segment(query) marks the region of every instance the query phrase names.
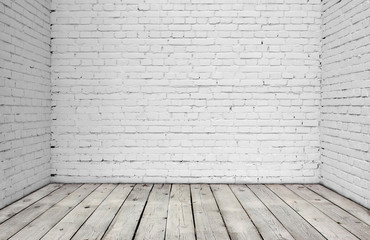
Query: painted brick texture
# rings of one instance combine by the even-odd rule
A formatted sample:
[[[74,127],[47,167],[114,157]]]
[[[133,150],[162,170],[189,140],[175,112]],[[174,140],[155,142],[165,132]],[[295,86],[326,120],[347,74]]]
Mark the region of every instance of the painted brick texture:
[[[279,0],[275,1],[259,0],[124,0],[53,0],[51,17],[52,73],[52,154],[51,161],[52,181],[75,182],[239,182],[289,182],[302,183],[319,181],[319,128],[320,100],[321,0]]]
[[[323,8],[323,18],[322,63],[323,67],[322,78],[321,150],[323,163],[321,168],[322,182],[326,185],[369,208],[370,208],[370,102],[369,96],[370,92],[370,1],[347,1],[324,1]]]
[[[50,17],[50,2],[46,0],[19,0],[15,1],[1,0],[0,6],[0,125],[0,208],[44,185],[50,181],[50,105],[51,101],[50,90],[50,27],[49,23]]]

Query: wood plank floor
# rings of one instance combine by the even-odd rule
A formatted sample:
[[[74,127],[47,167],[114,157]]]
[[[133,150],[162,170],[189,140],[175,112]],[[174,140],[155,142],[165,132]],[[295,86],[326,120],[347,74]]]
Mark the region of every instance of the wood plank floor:
[[[196,240],[299,239],[343,239],[347,240],[356,239],[370,240],[370,214],[369,210],[320,185],[230,185],[208,184],[69,184],[50,184],[0,210],[0,240],[7,239],[31,240],[36,239],[52,240],[61,239],[84,239],[187,240]]]

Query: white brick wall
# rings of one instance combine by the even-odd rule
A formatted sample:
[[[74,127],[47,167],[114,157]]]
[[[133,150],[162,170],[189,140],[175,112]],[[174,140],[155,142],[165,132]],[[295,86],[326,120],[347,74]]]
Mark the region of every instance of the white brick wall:
[[[50,110],[50,2],[46,0],[2,0],[0,4],[0,143],[0,208],[49,182],[50,166],[50,116],[52,112],[52,180],[70,182],[317,182],[320,176],[323,184],[370,208],[370,126],[370,43],[370,0],[340,1],[294,0],[238,0],[53,0],[51,8],[52,38],[52,111]],[[322,56],[321,115],[321,143],[319,143],[320,81],[320,51]],[[318,170],[321,147],[321,171]]]
[[[355,0],[331,1],[325,0],[323,6],[323,24],[322,61],[323,67],[322,94],[321,135],[322,181],[325,185],[370,208],[370,89],[370,0]]]
[[[0,125],[0,208],[49,182],[50,172],[50,63],[50,28],[49,24],[50,14],[50,2],[46,0],[1,0],[0,6]]]
[[[157,182],[319,182],[319,146],[320,64],[321,4],[320,0],[128,0],[53,0],[51,17],[52,29],[52,160],[52,181],[88,181]]]

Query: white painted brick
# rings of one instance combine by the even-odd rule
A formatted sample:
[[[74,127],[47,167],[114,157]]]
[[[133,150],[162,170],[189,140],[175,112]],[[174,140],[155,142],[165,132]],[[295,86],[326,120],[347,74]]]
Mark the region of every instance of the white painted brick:
[[[73,181],[77,179],[106,181],[187,182],[240,182],[243,178],[256,182],[319,182],[317,165],[319,161],[318,149],[319,133],[317,120],[319,109],[320,90],[319,86],[320,68],[319,54],[311,54],[320,50],[317,32],[320,27],[321,2],[308,1],[296,3],[287,0],[274,4],[264,4],[206,0],[193,1],[191,5],[181,1],[164,0],[160,2],[126,1],[120,9],[115,9],[106,1],[98,0],[94,6],[85,8],[85,2],[53,0],[52,26],[52,86],[53,100],[52,127],[53,131],[52,170],[55,175],[52,179],[58,181]],[[247,171],[257,159],[264,159],[263,169],[255,167],[253,175]],[[308,22],[302,22],[309,15],[311,19],[309,25],[317,26],[308,28]],[[91,159],[98,161],[105,160],[98,165],[90,164]],[[305,168],[301,169],[294,166],[301,163]],[[72,28],[71,23],[82,24]],[[291,114],[284,119],[284,113]],[[310,161],[317,164],[303,164]],[[282,164],[286,160],[292,164]],[[68,164],[73,158],[73,165]]]
[[[360,9],[354,4],[339,4],[310,0],[281,0],[270,3],[193,0],[191,5],[181,1],[127,1],[123,4],[116,4],[116,0],[79,0],[71,1],[53,0],[50,7],[47,1],[37,1],[31,11],[25,11],[26,6],[4,1],[0,5],[0,20],[4,25],[0,37],[1,76],[0,81],[2,99],[1,138],[1,196],[0,208],[49,181],[50,145],[52,145],[51,166],[52,180],[67,182],[220,182],[229,183],[262,182],[270,183],[283,182],[317,183],[320,178],[319,163],[323,162],[321,173],[322,182],[369,207],[369,140],[369,84],[366,84],[369,68],[367,21],[369,4]],[[351,24],[352,38],[348,38],[347,24]],[[52,88],[52,111],[50,115],[50,84]],[[50,72],[50,36],[51,40],[51,77]],[[52,137],[49,141],[51,123]],[[49,18],[52,24],[49,32]]]
[[[362,26],[361,20],[369,19],[369,4],[363,8],[357,8],[358,4],[340,3],[324,1],[323,8],[327,10],[323,13],[323,46],[322,61],[323,65],[321,122],[321,156],[323,164],[321,169],[322,181],[325,185],[331,188],[369,208],[370,202],[369,178],[365,177],[370,175],[369,148],[370,142],[368,129],[370,125],[369,119],[362,121],[369,117],[369,112],[364,110],[370,108],[369,96],[367,91],[368,87],[370,67],[366,58],[361,58],[370,52],[369,46],[362,48],[362,39],[370,37],[369,31]],[[349,37],[357,34],[363,38]],[[352,24],[351,28],[346,28],[348,23]]]
[[[51,101],[50,90],[50,28],[49,24],[50,12],[50,2],[45,0],[32,2],[33,8],[30,1],[23,1],[21,5],[14,1],[1,1],[0,6],[0,22],[1,26],[0,43],[0,56],[1,60],[0,69],[1,104],[0,109],[1,142],[0,155],[0,208],[20,198],[44,185],[50,181],[50,105]]]

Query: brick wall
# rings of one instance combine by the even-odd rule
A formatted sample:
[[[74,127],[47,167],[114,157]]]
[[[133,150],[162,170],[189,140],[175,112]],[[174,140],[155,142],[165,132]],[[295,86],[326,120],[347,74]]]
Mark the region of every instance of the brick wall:
[[[52,181],[187,182],[319,182],[319,147],[320,65],[321,4],[320,0],[179,0],[53,0],[51,17],[52,29],[52,176]]]
[[[1,0],[0,6],[0,116],[0,208],[49,182],[50,172],[50,64],[50,28],[49,24],[50,14],[49,10],[50,4],[48,0],[19,0],[15,1]]]
[[[346,0],[344,1],[324,1],[323,8],[323,20],[322,61],[323,67],[322,94],[321,135],[322,181],[325,185],[370,208],[370,124],[370,18],[370,1]]]
[[[52,180],[71,182],[256,182],[318,182],[321,175],[321,183],[368,207],[370,192],[369,139],[370,39],[370,1],[325,1],[281,0],[277,1],[259,0],[242,1],[212,0],[134,0],[53,0],[51,8],[52,73],[50,77],[50,2],[45,0],[3,0],[0,4],[0,108],[1,112],[0,179],[0,208],[49,182],[50,168],[50,124],[52,124]],[[320,51],[322,65],[320,145],[318,124],[320,110]],[[52,103],[50,103],[50,78],[52,85]],[[321,145],[321,173],[318,170]]]

